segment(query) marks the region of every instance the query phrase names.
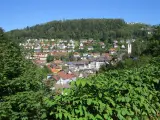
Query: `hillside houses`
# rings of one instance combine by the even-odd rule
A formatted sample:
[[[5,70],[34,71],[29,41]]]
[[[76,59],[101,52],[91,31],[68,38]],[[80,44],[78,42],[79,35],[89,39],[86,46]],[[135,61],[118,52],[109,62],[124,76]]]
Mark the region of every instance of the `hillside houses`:
[[[68,83],[77,79],[78,78],[84,78],[94,74],[99,70],[102,65],[109,64],[109,62],[112,58],[113,55],[117,54],[118,49],[122,49],[125,50],[126,48],[126,44],[125,40],[121,40],[119,41],[117,40],[113,41],[112,48],[107,48],[105,43],[100,41],[96,41],[92,39],[82,39],[78,41],[61,39],[28,39],[26,43],[20,43],[20,46],[22,46],[25,48],[30,50],[32,52],[28,52],[28,55],[26,55],[26,58],[31,60],[36,64],[42,67],[46,65],[51,72],[52,76],[52,77],[56,82],[56,86],[60,86],[63,87],[63,85],[69,87]],[[49,55],[53,56],[54,60],[46,64],[47,57]]]
[[[82,61],[68,62],[67,65],[70,70],[75,71],[87,70],[91,70],[95,71],[96,69],[96,71],[100,69],[99,68],[102,66],[100,65],[107,64],[108,64],[108,61],[106,57],[99,57],[97,58],[92,58],[88,60]]]
[[[75,41],[71,39],[70,40],[56,39],[28,39],[26,43],[20,43],[20,46],[22,46],[27,49],[32,49],[30,50],[34,52],[30,54],[26,58],[33,60],[45,60],[48,54],[52,55],[59,58],[62,56],[67,58],[67,54],[73,52],[73,54],[72,56],[77,60],[81,59],[82,60],[86,60],[89,58],[93,58],[100,57],[102,53],[103,53],[108,50],[110,55],[114,55],[117,51],[117,48],[124,49],[126,49],[126,46],[127,42],[124,42],[128,40],[119,40],[121,41],[115,40],[113,42],[113,48],[109,49],[110,48],[106,48],[106,44],[103,42],[97,41],[90,38],[91,39],[80,39],[79,41]],[[39,54],[45,54],[45,56],[43,57]],[[120,44],[122,46],[119,46],[119,42]],[[95,45],[99,45],[97,46],[95,48]],[[97,53],[97,54],[95,53],[96,51]],[[100,45],[100,49],[99,47]]]

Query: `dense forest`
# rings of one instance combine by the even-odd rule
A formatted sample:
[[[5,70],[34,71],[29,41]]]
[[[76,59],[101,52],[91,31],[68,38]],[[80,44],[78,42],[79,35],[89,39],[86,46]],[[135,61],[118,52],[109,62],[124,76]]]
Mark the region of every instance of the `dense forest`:
[[[156,120],[160,119],[160,51],[160,26],[156,26],[155,31],[152,37],[147,40],[147,47],[141,52],[145,57],[140,54],[139,58],[144,58],[137,61],[130,59],[125,61],[118,66],[111,66],[107,69],[103,69],[101,72],[96,75],[83,79],[79,79],[75,82],[71,82],[71,88],[63,90],[64,95],[50,90],[44,85],[43,80],[46,74],[44,69],[38,67],[34,65],[29,61],[25,59],[22,51],[16,43],[15,45],[15,40],[7,36],[1,28],[0,31],[0,96],[0,119],[3,120],[105,120],[147,120],[151,119]]]
[[[13,39],[17,40],[18,41],[23,41],[28,38],[52,38],[57,39],[55,38],[68,39],[73,39],[77,40],[83,38],[92,38],[96,40],[103,39],[101,40],[118,39],[124,38],[122,39],[133,38],[139,38],[143,37],[143,38],[147,36],[147,32],[151,30],[151,26],[144,24],[128,24],[122,19],[78,19],[76,20],[68,20],[54,21],[43,24],[38,24],[34,26],[25,28],[20,30],[14,30],[7,32],[8,36],[9,36]]]

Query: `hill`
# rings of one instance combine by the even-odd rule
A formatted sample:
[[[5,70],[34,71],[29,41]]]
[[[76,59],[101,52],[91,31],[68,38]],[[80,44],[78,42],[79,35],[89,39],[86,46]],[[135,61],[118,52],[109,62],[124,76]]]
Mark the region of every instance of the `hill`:
[[[13,39],[15,39],[19,41],[22,41],[29,38],[45,38],[49,39],[50,38],[73,39],[89,38],[98,39],[108,40],[109,39],[131,38],[144,37],[146,36],[148,27],[150,27],[149,25],[138,23],[132,24],[128,24],[122,19],[77,19],[73,20],[67,20],[53,21],[46,23],[42,24],[38,24],[34,26],[25,28],[20,30],[18,29],[7,32],[8,36],[9,36]]]

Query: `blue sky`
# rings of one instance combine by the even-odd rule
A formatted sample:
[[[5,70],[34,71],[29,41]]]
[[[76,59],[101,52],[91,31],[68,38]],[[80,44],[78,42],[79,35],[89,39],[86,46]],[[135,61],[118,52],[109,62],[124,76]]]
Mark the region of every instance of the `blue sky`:
[[[1,27],[7,31],[10,30],[18,28],[23,28],[27,26],[31,26],[37,24],[48,22],[54,20],[70,19],[87,18],[123,18],[125,21],[130,22],[143,22],[149,24],[160,24],[160,9],[159,4],[160,6],[160,0],[0,0],[0,9],[1,13],[0,22],[0,27]]]

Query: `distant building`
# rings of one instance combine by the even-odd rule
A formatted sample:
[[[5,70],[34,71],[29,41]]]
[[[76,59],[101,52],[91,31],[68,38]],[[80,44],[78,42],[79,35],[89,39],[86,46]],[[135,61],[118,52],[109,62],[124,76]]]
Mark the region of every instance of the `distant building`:
[[[132,48],[131,43],[128,43],[128,54],[131,54]]]

